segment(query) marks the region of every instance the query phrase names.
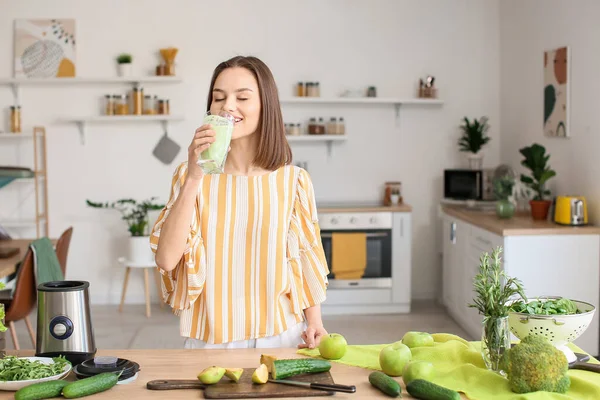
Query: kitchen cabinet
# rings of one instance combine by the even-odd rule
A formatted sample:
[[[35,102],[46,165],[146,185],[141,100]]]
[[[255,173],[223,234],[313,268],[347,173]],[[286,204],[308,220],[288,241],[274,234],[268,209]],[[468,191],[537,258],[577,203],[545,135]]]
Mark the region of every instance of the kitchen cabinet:
[[[473,279],[478,272],[481,255],[487,251],[490,255],[495,247],[502,246],[502,265],[508,276],[520,279],[529,298],[540,296],[560,296],[591,303],[597,307],[600,299],[600,227],[561,227],[547,221],[532,223],[529,215],[517,216],[510,220],[499,220],[493,214],[445,206],[440,209],[442,225],[442,291],[440,299],[449,313],[475,341],[480,339],[482,317],[475,308],[467,307],[474,299]],[[597,311],[591,325],[574,343],[590,354],[599,354],[599,316]]]

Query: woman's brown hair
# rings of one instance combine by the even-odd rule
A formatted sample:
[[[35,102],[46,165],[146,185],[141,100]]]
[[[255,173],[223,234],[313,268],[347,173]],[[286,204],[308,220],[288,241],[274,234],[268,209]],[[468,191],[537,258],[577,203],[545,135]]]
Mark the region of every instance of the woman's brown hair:
[[[228,68],[240,67],[249,70],[254,76],[257,82],[260,95],[261,109],[260,118],[257,128],[257,132],[259,136],[257,153],[253,165],[269,170],[275,170],[292,162],[292,152],[285,136],[285,128],[279,100],[278,91],[273,75],[267,65],[258,58],[250,56],[237,56],[219,64],[214,70],[208,94],[207,111],[209,111],[213,100],[213,90],[216,79],[222,71]]]

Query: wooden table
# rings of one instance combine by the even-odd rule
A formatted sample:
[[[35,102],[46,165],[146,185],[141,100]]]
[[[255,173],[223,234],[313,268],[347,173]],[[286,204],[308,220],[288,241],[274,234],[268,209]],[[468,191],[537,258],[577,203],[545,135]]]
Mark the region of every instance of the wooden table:
[[[14,239],[10,240],[0,240],[0,248],[19,248],[19,253],[8,258],[0,258],[0,279],[6,277],[15,272],[15,266],[18,262],[22,260],[26,253],[30,243],[37,239]],[[51,239],[52,243],[56,245],[57,239]]]
[[[161,391],[146,390],[146,383],[151,380],[168,379],[197,379],[197,374],[205,368],[214,365],[253,368],[258,367],[261,353],[273,354],[279,358],[304,358],[292,348],[283,349],[256,349],[210,350],[165,349],[149,350],[98,350],[97,356],[108,355],[115,356],[137,362],[140,366],[140,371],[137,380],[128,384],[117,385],[108,391],[93,395],[95,399],[125,399],[129,400],[144,399],[203,399],[202,391],[194,389]],[[334,396],[310,397],[314,399],[357,399],[390,398],[371,386],[367,379],[371,370],[348,366],[332,361],[331,373],[335,382],[347,385],[355,385],[357,389],[356,393],[350,394],[338,392]],[[7,355],[28,356],[34,355],[34,350],[24,350],[16,351],[7,351]],[[402,399],[411,399],[406,390],[401,378],[396,378],[402,387]],[[0,399],[14,399],[14,392],[0,392]],[[72,372],[67,379],[75,380]]]

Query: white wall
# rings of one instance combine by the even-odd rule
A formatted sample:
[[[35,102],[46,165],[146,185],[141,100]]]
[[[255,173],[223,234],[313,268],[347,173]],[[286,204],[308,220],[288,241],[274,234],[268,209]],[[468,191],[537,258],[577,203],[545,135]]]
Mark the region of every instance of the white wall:
[[[485,166],[496,166],[499,160],[499,1],[459,0],[365,1],[351,0],[289,2],[269,1],[178,1],[166,6],[164,1],[34,1],[0,0],[0,77],[12,77],[13,25],[14,18],[51,17],[72,17],[77,19],[77,73],[81,76],[109,76],[115,74],[114,57],[121,52],[133,52],[138,74],[154,68],[158,61],[157,49],[166,46],[178,46],[177,72],[186,82],[179,86],[146,86],[145,90],[171,98],[171,112],[184,114],[187,120],[172,126],[170,134],[185,149],[202,116],[211,72],[218,62],[239,53],[259,55],[273,70],[282,96],[291,96],[296,80],[315,80],[321,82],[323,96],[333,96],[346,89],[357,89],[375,85],[381,97],[412,97],[419,77],[434,74],[444,107],[404,107],[397,122],[392,106],[359,107],[285,106],[286,121],[303,122],[311,116],[344,116],[347,122],[348,143],[335,145],[332,158],[328,160],[325,145],[293,145],[296,160],[308,161],[308,169],[313,178],[318,202],[379,202],[385,180],[402,180],[404,200],[413,206],[413,293],[416,298],[434,298],[440,286],[439,258],[435,251],[436,207],[442,193],[442,169],[466,164],[456,148],[462,116],[490,116],[492,140],[487,151]],[[22,98],[25,125],[43,124],[48,128],[51,236],[58,236],[69,224],[75,227],[69,262],[69,278],[90,280],[93,301],[118,303],[124,273],[115,263],[128,232],[116,213],[86,208],[84,199],[111,200],[126,197],[141,199],[156,195],[166,200],[175,163],[164,167],[150,153],[162,134],[159,124],[89,126],[87,145],[81,146],[75,125],[57,124],[57,118],[95,114],[101,95],[126,91],[126,87],[75,87],[25,88]],[[142,280],[139,275],[130,279],[129,301],[143,302]],[[7,107],[13,99],[8,88],[0,90],[0,104]],[[14,209],[0,209],[2,217]],[[5,148],[4,158],[13,153]]]
[[[501,76],[502,160],[510,164],[519,171],[526,172],[520,165],[522,157],[518,152],[521,147],[537,142],[545,146],[551,156],[549,162],[558,175],[548,183],[554,194],[578,194],[587,196],[591,222],[598,223],[600,214],[600,184],[598,180],[599,168],[597,150],[600,146],[598,111],[599,107],[600,80],[595,78],[600,66],[600,55],[597,38],[600,34],[597,18],[600,13],[600,2],[593,0],[583,0],[575,2],[556,0],[510,0],[501,2]],[[543,136],[543,51],[569,45],[571,53],[570,69],[570,122],[570,138],[548,138]]]

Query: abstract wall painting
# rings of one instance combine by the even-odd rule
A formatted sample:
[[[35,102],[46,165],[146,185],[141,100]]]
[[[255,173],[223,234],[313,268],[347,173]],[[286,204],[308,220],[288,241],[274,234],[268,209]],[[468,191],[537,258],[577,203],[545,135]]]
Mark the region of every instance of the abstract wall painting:
[[[14,29],[14,78],[59,78],[76,76],[76,46],[75,19],[16,19]]]
[[[551,137],[570,137],[570,132],[569,126],[570,108],[570,54],[569,47],[562,47],[544,52],[544,135]]]

